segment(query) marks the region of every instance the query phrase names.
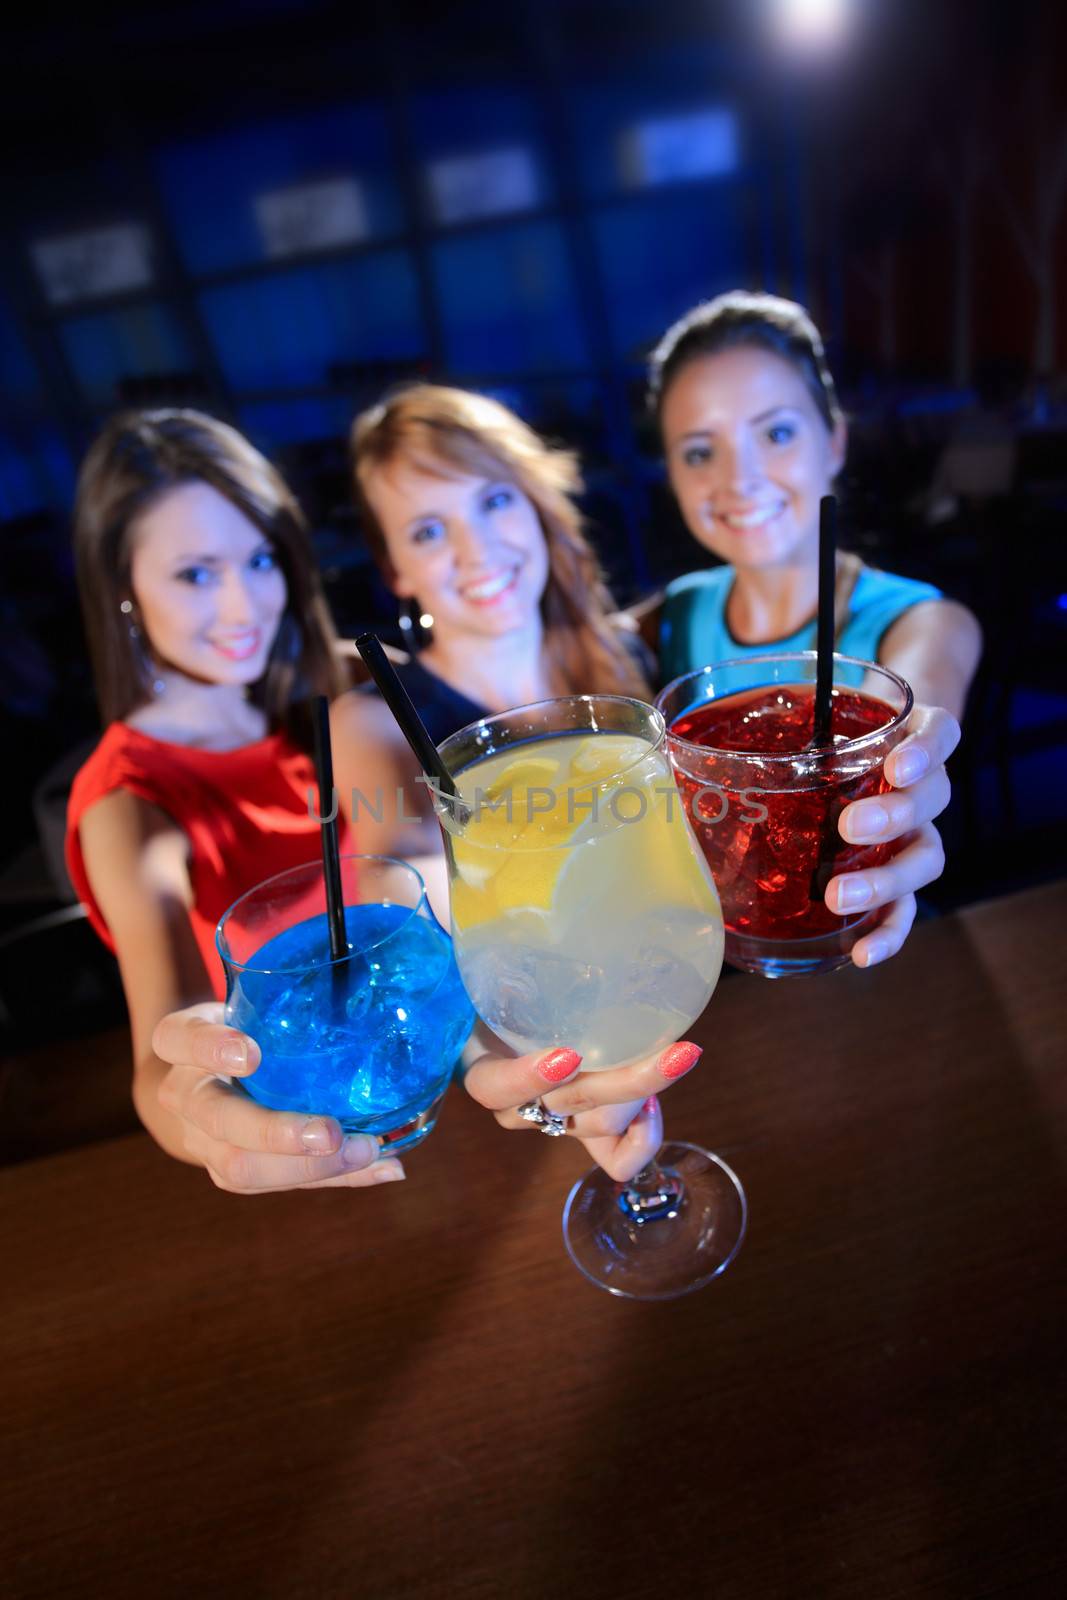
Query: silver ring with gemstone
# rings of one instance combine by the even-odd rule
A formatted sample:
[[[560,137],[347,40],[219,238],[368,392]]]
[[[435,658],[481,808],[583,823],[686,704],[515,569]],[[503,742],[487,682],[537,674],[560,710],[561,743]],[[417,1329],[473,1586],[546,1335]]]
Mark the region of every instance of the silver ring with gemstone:
[[[568,1131],[569,1117],[559,1115],[546,1108],[541,1099],[537,1097],[516,1108],[516,1114],[525,1121],[534,1125],[543,1133],[553,1137],[564,1136]]]

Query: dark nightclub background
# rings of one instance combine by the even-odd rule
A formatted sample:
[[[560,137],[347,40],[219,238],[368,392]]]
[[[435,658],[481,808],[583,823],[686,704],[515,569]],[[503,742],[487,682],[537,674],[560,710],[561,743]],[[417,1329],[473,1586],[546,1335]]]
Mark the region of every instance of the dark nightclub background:
[[[98,730],[72,578],[68,523],[77,464],[97,425],[121,403],[192,403],[237,422],[287,473],[310,514],[340,629],[395,628],[396,610],[371,568],[350,510],[344,434],[355,411],[405,375],[444,377],[498,394],[538,427],[582,450],[592,532],[621,604],[703,560],[672,511],[642,397],[648,347],[690,304],[733,286],[764,287],[807,302],[825,333],[853,430],[843,490],[847,537],[871,562],[936,582],[978,611],[987,645],[954,775],[947,875],[926,897],[936,909],[1063,872],[1067,763],[1067,314],[1067,68],[1062,9],[1051,4],[885,0],[517,0],[444,4],[418,0],[340,7],[282,0],[89,9],[63,20],[30,7],[5,28],[3,230],[0,260],[0,728],[7,779],[0,790],[0,997],[12,1015],[43,947],[23,933],[70,902],[57,847],[65,784]],[[785,33],[791,17],[839,35],[805,48]],[[82,943],[61,961],[77,992],[91,936]],[[90,1007],[108,979],[98,971],[83,980]]]

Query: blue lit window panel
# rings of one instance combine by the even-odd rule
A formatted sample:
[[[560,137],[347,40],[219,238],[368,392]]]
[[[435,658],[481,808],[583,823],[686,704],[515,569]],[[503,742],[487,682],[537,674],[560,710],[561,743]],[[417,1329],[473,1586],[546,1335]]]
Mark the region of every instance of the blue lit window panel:
[[[141,305],[65,319],[58,324],[60,337],[80,389],[90,405],[103,409],[115,404],[122,379],[191,374],[196,368],[196,360],[182,325],[174,311],[167,304],[149,303]]]
[[[153,241],[149,228],[138,222],[122,222],[39,237],[30,244],[30,255],[45,299],[55,307],[112,296],[149,287],[154,282]]]
[[[338,248],[360,243],[368,236],[369,226],[363,188],[355,178],[345,177],[289,186],[257,195],[255,202],[257,223],[267,256],[275,260],[307,254],[311,251]]]
[[[398,236],[406,226],[405,208],[394,172],[395,161],[386,113],[377,105],[339,107],[307,116],[282,119],[167,147],[155,156],[160,183],[183,257],[193,274],[206,275],[250,265],[268,258],[267,244],[256,213],[256,198],[300,185],[355,180],[359,187],[368,235],[380,238]]]
[[[591,198],[605,198],[633,186],[633,174],[627,151],[635,128],[658,124],[661,141],[670,131],[670,124],[692,116],[734,114],[738,98],[739,67],[712,46],[683,49],[675,47],[644,60],[639,73],[584,83],[569,99],[570,144],[575,153],[582,187]],[[709,141],[721,141],[727,131],[723,123],[695,129],[705,146],[705,167],[710,164]],[[676,179],[711,176],[705,173],[675,171]],[[735,125],[737,148],[741,153],[740,125]]]
[[[590,363],[585,328],[579,309],[564,238],[556,223],[538,222],[505,227],[437,243],[432,250],[433,270],[444,323],[448,371],[460,375],[582,370]]]
[[[237,392],[315,388],[336,381],[351,382],[353,374],[344,370],[370,364],[408,363],[421,355],[424,349],[414,265],[406,250],[394,250],[285,271],[200,291],[200,307],[228,382]]]
[[[738,118],[732,109],[725,107],[705,107],[674,114],[637,118],[619,135],[618,152],[620,178],[630,188],[655,187],[675,182],[732,175],[740,165],[740,144]]]
[[[624,360],[640,360],[671,323],[698,302],[747,283],[742,190],[737,185],[725,184],[703,191],[660,192],[655,198],[608,207],[593,216],[593,224],[614,348]]]
[[[540,200],[540,183],[537,164],[530,148],[519,145],[506,145],[429,161],[425,174],[433,220],[443,226],[535,210]]]
[[[239,409],[239,425],[260,449],[270,456],[287,445],[347,437],[358,406],[342,396],[301,396],[293,398],[244,403]]]
[[[424,196],[429,221],[445,225],[475,216],[499,215],[550,205],[554,197],[543,153],[544,140],[540,120],[531,97],[522,90],[502,88],[422,93],[413,97],[410,111],[413,140],[418,158],[422,161]],[[480,181],[483,189],[479,205],[472,210],[472,195]],[[483,168],[480,180],[474,173],[479,163]],[[466,204],[458,207],[455,201],[466,196]]]

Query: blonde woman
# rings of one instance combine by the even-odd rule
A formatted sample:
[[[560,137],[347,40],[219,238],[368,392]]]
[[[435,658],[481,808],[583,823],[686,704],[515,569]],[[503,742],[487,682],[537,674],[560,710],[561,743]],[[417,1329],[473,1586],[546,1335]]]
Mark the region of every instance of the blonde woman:
[[[400,675],[435,742],[485,715],[562,694],[601,692],[651,698],[641,644],[612,617],[613,607],[574,501],[582,483],[574,453],[548,444],[513,412],[493,399],[451,387],[422,384],[405,389],[356,418],[352,434],[355,486],[368,544],[395,595],[432,617],[432,643],[400,668]],[[405,806],[419,805],[410,755],[385,706],[374,695],[353,693],[334,706],[337,773],[342,803],[350,803],[353,787],[371,803],[357,817],[365,848],[420,846],[398,815],[397,792],[406,789]],[[436,828],[421,834],[422,849],[436,848]]]

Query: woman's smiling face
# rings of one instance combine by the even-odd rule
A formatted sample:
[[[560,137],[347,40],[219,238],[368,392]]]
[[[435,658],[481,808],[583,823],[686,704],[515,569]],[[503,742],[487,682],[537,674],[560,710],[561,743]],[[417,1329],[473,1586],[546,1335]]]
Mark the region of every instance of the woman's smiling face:
[[[447,476],[430,472],[402,457],[368,475],[363,488],[384,535],[396,595],[413,600],[434,619],[434,627],[494,638],[529,624],[536,617],[549,575],[547,544],[536,507],[514,482],[456,473]]]
[[[131,525],[130,586],[146,641],[159,662],[201,682],[251,685],[263,675],[287,600],[287,585],[270,541],[248,517],[210,485],[194,481],[166,491]]]
[[[845,428],[841,421],[830,431],[802,377],[787,360],[758,347],[741,346],[688,360],[670,382],[663,400],[661,416],[670,482],[690,531],[708,550],[738,568],[817,559],[819,499],[827,493],[844,460]]]

